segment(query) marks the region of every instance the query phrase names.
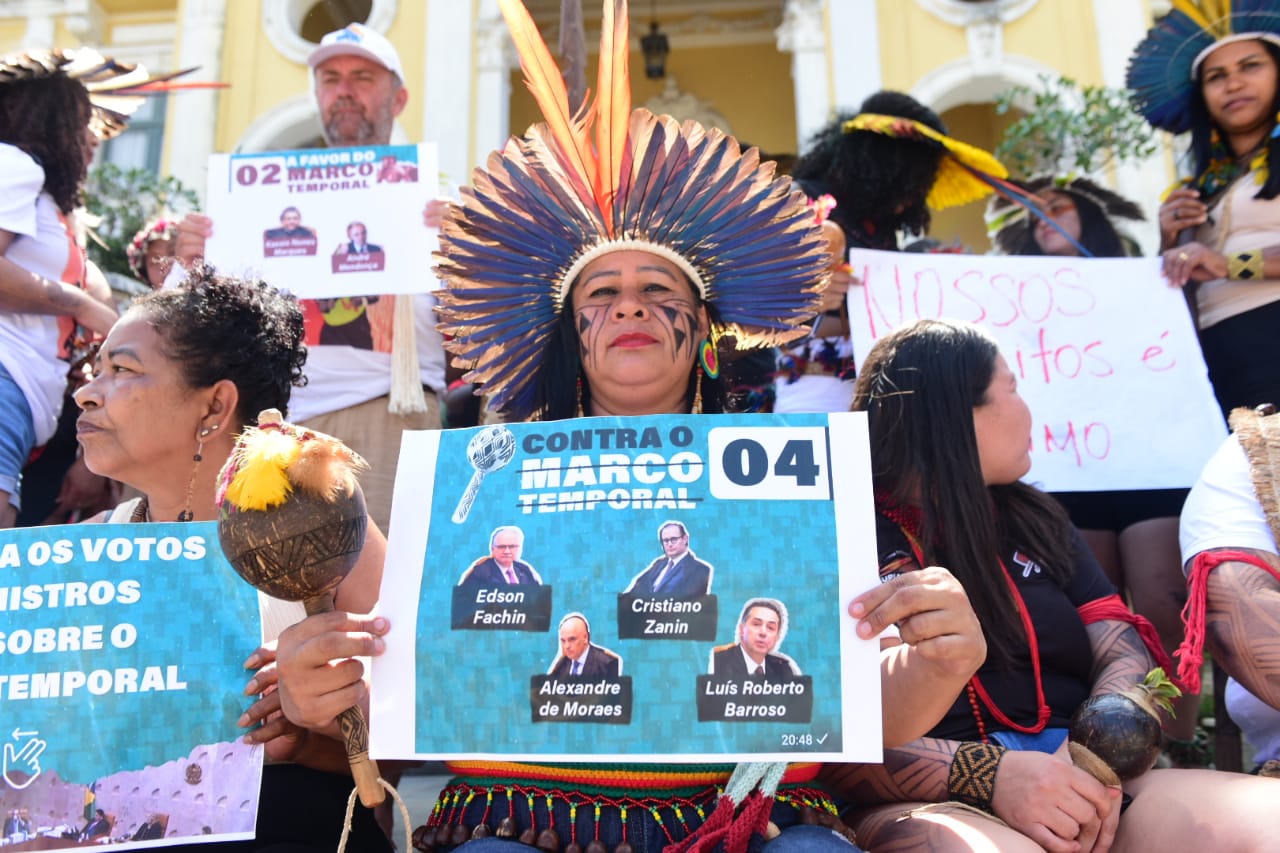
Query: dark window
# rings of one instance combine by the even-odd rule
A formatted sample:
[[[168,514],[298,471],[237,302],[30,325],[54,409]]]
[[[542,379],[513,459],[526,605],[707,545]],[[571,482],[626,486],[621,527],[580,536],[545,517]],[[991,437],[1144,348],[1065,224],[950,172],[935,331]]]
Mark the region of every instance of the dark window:
[[[324,0],[313,4],[303,17],[299,30],[301,37],[313,43],[319,43],[325,34],[342,28],[351,23],[366,23],[371,10],[372,0]]]

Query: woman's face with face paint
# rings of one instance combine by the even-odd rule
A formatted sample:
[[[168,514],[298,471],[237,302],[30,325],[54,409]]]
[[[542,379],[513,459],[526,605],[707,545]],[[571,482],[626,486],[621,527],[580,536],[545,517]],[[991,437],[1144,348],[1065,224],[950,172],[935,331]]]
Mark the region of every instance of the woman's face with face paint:
[[[708,333],[708,319],[684,273],[669,260],[643,251],[630,250],[608,253],[586,265],[572,288],[570,303],[578,335],[583,372],[589,387],[593,414],[628,415],[684,412],[685,400],[699,346]]]

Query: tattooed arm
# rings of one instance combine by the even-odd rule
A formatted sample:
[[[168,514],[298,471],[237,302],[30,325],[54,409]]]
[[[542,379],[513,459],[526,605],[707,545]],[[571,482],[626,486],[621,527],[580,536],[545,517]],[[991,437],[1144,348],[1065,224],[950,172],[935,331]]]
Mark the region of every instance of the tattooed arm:
[[[1208,577],[1208,594],[1206,640],[1213,657],[1254,695],[1273,707],[1280,708],[1280,581],[1267,572],[1246,563],[1233,561],[1220,564]],[[1263,551],[1245,549],[1276,569],[1280,569],[1280,557]]]
[[[0,228],[0,310],[21,314],[25,313],[42,315],[69,316],[91,331],[105,335],[118,317],[114,306],[104,304],[76,285],[47,279],[20,266],[4,255],[18,235]]]
[[[884,764],[826,764],[820,777],[841,796],[859,806],[896,802],[943,802],[949,798],[947,783],[950,766],[960,742],[931,738],[920,738],[900,748],[884,750]]]
[[[1076,849],[1077,839],[1096,837],[1102,823],[1111,815],[1118,797],[1083,771],[1072,766],[1062,754],[1010,750],[1005,753],[996,772],[992,808],[996,816],[1045,848],[1053,851]],[[958,742],[924,737],[898,749],[886,750],[883,765],[825,765],[820,778],[856,807],[895,802],[941,802],[949,799],[948,781]]]
[[[1116,620],[1103,620],[1085,627],[1090,641],[1093,657],[1091,676],[1092,687],[1091,696],[1120,692],[1132,685],[1141,682],[1154,663],[1136,629],[1128,623]]]

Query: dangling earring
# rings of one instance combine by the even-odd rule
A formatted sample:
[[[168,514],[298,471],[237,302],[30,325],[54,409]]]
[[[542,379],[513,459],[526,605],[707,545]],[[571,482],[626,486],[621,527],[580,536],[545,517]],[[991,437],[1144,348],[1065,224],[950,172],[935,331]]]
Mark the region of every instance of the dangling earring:
[[[704,340],[700,346],[698,356],[702,370],[709,379],[715,379],[719,376],[720,368],[717,349],[714,342],[709,338]]]
[[[694,371],[695,391],[691,414],[702,414],[702,394],[701,390],[702,378],[702,371]]]
[[[575,394],[576,400],[576,410],[575,417],[580,418],[584,416],[583,395],[583,382],[582,375],[579,374],[576,381],[576,390]]]
[[[193,520],[193,513],[191,506],[195,482],[200,464],[203,458],[203,448],[205,440],[211,433],[219,428],[219,424],[215,424],[210,427],[203,428],[199,433],[197,449],[193,457],[193,466],[187,489],[184,508],[180,513],[177,520],[181,522],[188,522]]]

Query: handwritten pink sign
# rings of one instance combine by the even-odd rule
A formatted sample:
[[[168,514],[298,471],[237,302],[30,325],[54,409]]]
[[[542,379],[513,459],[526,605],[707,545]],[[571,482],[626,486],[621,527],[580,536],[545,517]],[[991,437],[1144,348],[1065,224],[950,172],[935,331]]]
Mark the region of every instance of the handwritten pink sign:
[[[968,321],[987,329],[998,341],[1034,417],[1031,445],[1033,464],[1028,480],[1057,491],[1186,487],[1194,483],[1204,462],[1226,434],[1181,291],[1170,288],[1159,271],[1159,259],[1087,259],[895,253],[855,250],[849,255],[853,272],[862,284],[850,290],[848,301],[856,357],[860,360],[879,336],[919,318],[947,318]]]

